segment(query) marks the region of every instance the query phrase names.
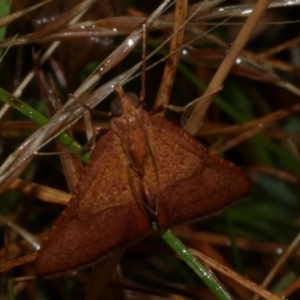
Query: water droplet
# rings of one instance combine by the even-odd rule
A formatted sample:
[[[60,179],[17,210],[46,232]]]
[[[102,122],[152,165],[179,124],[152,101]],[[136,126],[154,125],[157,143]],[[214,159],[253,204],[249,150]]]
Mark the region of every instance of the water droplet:
[[[134,45],[132,44],[134,44],[132,39],[129,39],[128,42],[128,46],[130,47]]]

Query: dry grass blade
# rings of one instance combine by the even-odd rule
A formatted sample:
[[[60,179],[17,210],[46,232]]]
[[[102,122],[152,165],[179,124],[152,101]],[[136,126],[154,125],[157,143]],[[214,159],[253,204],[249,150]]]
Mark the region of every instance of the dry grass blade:
[[[13,260],[9,261],[5,263],[0,266],[0,273],[2,273],[8,271],[9,271],[14,268],[18,266],[25,265],[23,264],[29,263],[35,260],[36,256],[36,253],[32,253]]]
[[[28,182],[21,179],[17,179],[10,185],[9,189],[15,190],[39,199],[44,201],[63,205],[67,205],[70,199],[70,194],[62,191],[59,191],[55,189],[45,186],[31,182]]]
[[[32,69],[32,71],[27,74],[27,75],[13,93],[14,98],[15,97],[21,97],[22,94],[24,89],[29,83],[32,79],[34,75],[34,71]],[[60,44],[60,42],[54,42],[47,50],[43,55],[41,59],[41,64],[43,64],[50,56],[56,49]],[[2,108],[0,112],[0,118],[1,120],[9,108],[9,105],[5,104]],[[77,22],[80,18],[82,14],[78,13],[80,14],[73,18],[70,23],[73,24]],[[7,47],[8,45],[8,48],[11,44],[11,42],[9,39]],[[11,39],[14,43],[15,39],[15,38]],[[89,2],[90,0],[86,1]],[[81,12],[84,13],[84,12],[85,11]]]
[[[13,222],[0,215],[0,221],[7,226],[24,238],[24,240],[28,241],[33,247],[36,250],[40,249],[39,248],[40,242],[36,237]]]
[[[176,51],[181,48],[182,43],[184,34],[183,25],[185,21],[186,17],[187,5],[187,1],[183,0],[179,0],[181,1],[176,1],[175,12],[175,17],[173,31],[175,33],[172,38],[170,48],[171,55],[167,58],[166,65],[163,76],[159,91],[158,92],[154,107],[157,107],[167,105],[170,98],[171,92],[173,85],[179,59],[179,51]]]
[[[39,3],[21,11],[17,12],[14,13],[0,18],[0,28],[5,26],[7,25],[28,13],[52,1],[53,0],[46,0]]]
[[[80,15],[84,12],[90,7],[91,7],[95,0],[85,0],[73,8],[69,10],[66,14],[63,14],[57,18],[52,22],[48,23],[40,29],[34,33],[33,33],[31,37],[33,40],[50,33],[51,32],[58,29],[62,26],[66,24],[76,17]]]
[[[243,26],[240,32],[230,49],[225,58],[219,67],[218,70],[208,86],[203,96],[212,92],[220,88],[239,54],[244,47],[255,27],[268,6],[270,1],[268,0],[259,0],[254,8],[252,13]],[[213,97],[208,97],[202,102],[197,105],[190,118],[185,125],[185,129],[192,134],[196,133],[208,108],[212,101]]]
[[[278,295],[284,299],[288,299],[290,295],[291,295],[298,291],[299,289],[300,283],[300,279],[295,280],[290,286],[289,286]]]
[[[295,250],[299,245],[300,241],[300,233],[299,233],[292,242],[287,249],[283,253],[279,260],[274,266],[270,272],[264,280],[261,285],[262,288],[267,288],[278,272],[281,267],[282,269],[283,264],[285,264],[287,260],[290,256]],[[260,295],[255,295],[253,298],[253,300],[258,300]]]
[[[265,299],[270,300],[280,300],[280,297],[277,296],[266,290],[262,288],[258,285],[239,275],[230,269],[212,260],[212,259],[205,255],[195,250],[191,249],[190,250],[194,255],[202,260],[203,260],[213,269],[219,272],[224,275],[230,277],[253,292],[256,293]]]
[[[287,172],[278,170],[278,169],[262,166],[255,166],[251,168],[251,171],[254,172],[265,174],[270,174],[277,177],[284,181],[296,184],[299,182],[299,178],[296,176]]]
[[[207,232],[197,231],[185,226],[185,227],[176,228],[172,231],[181,239],[189,241],[192,240],[205,243],[211,244],[215,246],[230,247],[232,242],[228,236],[224,234],[218,234]],[[255,241],[250,239],[241,238],[237,238],[235,242],[239,249],[243,250],[250,251],[257,253],[264,253],[268,254],[280,252],[281,253],[287,249],[287,245],[285,244],[266,242]]]
[[[254,291],[269,299],[278,299],[279,295],[294,300],[299,299],[298,260],[299,255],[292,241],[299,233],[299,190],[298,186],[300,170],[299,153],[300,130],[299,105],[299,40],[296,29],[298,25],[295,6],[299,1],[272,1],[259,22],[252,34],[244,34],[242,43],[238,39],[231,45],[243,25],[252,30],[244,21],[252,13],[256,19],[252,26],[259,18],[253,4],[238,3],[228,6],[229,2],[213,1],[196,2],[175,13],[168,0],[151,16],[157,5],[152,1],[131,1],[131,7],[125,7],[122,13],[122,0],[104,1],[110,8],[117,2],[115,13],[102,16],[77,15],[75,6],[84,6],[88,1],[52,0],[58,3],[55,9],[36,10],[9,24],[7,37],[0,46],[14,45],[1,62],[3,66],[1,97],[14,109],[29,106],[24,118],[13,110],[2,109],[0,127],[0,147],[2,191],[0,206],[0,214],[15,225],[9,232],[7,245],[3,241],[0,256],[3,264],[0,269],[13,275],[14,292],[21,299],[31,299],[41,296],[48,300],[57,298],[88,299],[97,298],[109,281],[109,299],[119,299],[120,293],[127,296],[152,299],[157,296],[173,299],[212,298],[212,293],[192,271],[156,238],[152,236],[129,247],[120,262],[123,250],[111,254],[112,259],[94,269],[77,270],[76,276],[68,275],[68,283],[63,277],[47,282],[43,280],[27,281],[33,273],[31,262],[36,258],[31,245],[18,233],[31,234],[37,241],[42,239],[44,234],[39,234],[50,227],[71,197],[66,191],[74,189],[77,173],[69,186],[66,178],[78,169],[65,160],[67,173],[56,156],[35,156],[36,151],[45,145],[41,152],[57,152],[54,142],[47,143],[66,128],[71,130],[77,140],[84,144],[86,140],[83,121],[73,123],[101,102],[97,110],[108,111],[108,106],[102,100],[112,92],[116,84],[126,84],[124,90],[138,94],[140,89],[140,74],[136,74],[141,65],[141,42],[143,22],[147,28],[146,50],[151,53],[147,58],[145,110],[151,110],[161,82],[170,98],[160,91],[159,95],[176,107],[186,107],[187,103],[198,98],[207,85],[222,86],[222,90],[203,106],[203,126],[196,134],[202,145],[247,170],[253,183],[253,189],[248,198],[208,219],[174,230],[180,238],[222,265],[217,264],[203,256],[207,266],[211,265],[227,274],[218,276],[219,287],[229,291],[233,299],[250,299]],[[49,115],[49,125],[35,125],[23,119],[30,118],[37,111],[44,115],[46,106],[54,108]],[[280,291],[277,297],[251,283],[260,282],[273,270],[277,271],[270,289]],[[109,117],[91,113],[93,122],[90,130],[109,128]],[[38,81],[32,80],[32,47],[43,54],[37,70]],[[13,4],[14,12],[8,18],[12,19],[28,10],[22,1],[15,0]],[[246,42],[246,49],[235,53],[228,62],[225,53]],[[160,78],[165,70],[157,63],[168,59],[168,83]],[[168,110],[165,117],[179,125],[180,115]],[[282,261],[282,252],[290,253],[281,268],[275,264]],[[47,21],[44,28],[36,29],[33,23]],[[62,98],[63,107],[48,103]],[[74,145],[72,152],[79,153],[80,146]],[[267,2],[259,1],[262,12]],[[5,251],[12,260],[5,263]],[[88,53],[87,60],[82,59],[85,49]],[[176,1],[177,6],[183,5],[187,1]],[[65,78],[65,85],[58,80],[59,76]],[[61,6],[70,5],[65,9],[58,11]],[[53,41],[48,51],[45,45]],[[48,80],[48,71],[54,80]],[[182,158],[181,164],[185,166],[186,160]],[[17,179],[20,173],[25,180]],[[7,227],[1,222],[2,231]],[[41,92],[36,88],[39,81]],[[231,268],[241,275],[230,272]],[[176,72],[175,83],[171,83]],[[101,52],[99,56],[90,53]],[[12,36],[19,37],[13,42]]]
[[[0,182],[1,186],[0,191],[4,190],[13,182],[29,163],[33,156],[35,151],[38,151],[48,139],[52,139],[62,131],[80,118],[86,109],[72,99],[70,99],[53,117],[48,124],[39,130],[20,146],[21,151],[16,151],[15,155],[10,156],[9,158],[2,166],[0,178]],[[139,66],[139,64],[127,72],[118,76],[100,87],[87,98],[85,104],[89,107],[93,107],[97,104],[113,91],[116,84],[123,84],[124,82]],[[118,54],[122,52],[124,55],[124,47],[127,54],[129,50],[132,50],[134,45],[138,42],[141,37],[141,30],[139,27],[130,37],[127,43],[127,40],[109,57],[100,69],[100,73],[105,72],[111,67],[115,65],[118,62],[112,60],[112,56],[119,60]],[[85,91],[95,84],[100,79],[99,72],[96,76],[92,76],[83,84],[83,88],[77,90],[74,94],[77,98]],[[162,11],[169,1],[165,1],[148,19],[147,23],[151,23]],[[29,146],[29,140],[31,141]]]
[[[39,85],[40,89],[45,105],[48,117],[50,118],[61,108],[62,104],[57,91],[55,87],[53,79],[46,75],[41,68],[39,57],[35,54],[33,55],[35,66],[35,71],[36,75]],[[56,145],[57,149],[60,154],[60,157],[68,185],[69,190],[72,194],[74,192],[78,182],[79,176],[83,169],[82,163],[77,155],[69,152],[67,147],[60,142],[56,140]],[[66,130],[67,134],[72,137],[73,137],[71,130]]]

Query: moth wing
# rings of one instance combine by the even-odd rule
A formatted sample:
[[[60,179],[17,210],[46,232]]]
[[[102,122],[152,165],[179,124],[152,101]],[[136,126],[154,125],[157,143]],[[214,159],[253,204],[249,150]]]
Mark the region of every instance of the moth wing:
[[[142,207],[138,207],[130,186],[126,169],[127,159],[117,136],[110,131],[99,140],[89,162],[82,174],[78,185],[69,205],[58,219],[45,240],[42,244],[35,261],[35,269],[38,276],[49,276],[75,269],[93,262],[113,249],[145,235],[150,228],[150,224]]]
[[[151,197],[152,201],[158,201],[158,213],[157,220],[159,227],[164,228],[169,227],[178,223],[191,220],[212,214],[237,201],[241,198],[246,195],[250,188],[250,181],[246,173],[240,168],[229,162],[211,154],[199,143],[190,135],[180,128],[158,116],[154,116],[148,119],[147,133],[153,154],[157,165],[158,183],[157,186],[155,177],[156,171],[151,160],[148,160],[145,177],[145,186],[148,191],[152,191]],[[153,207],[157,204],[152,203]]]

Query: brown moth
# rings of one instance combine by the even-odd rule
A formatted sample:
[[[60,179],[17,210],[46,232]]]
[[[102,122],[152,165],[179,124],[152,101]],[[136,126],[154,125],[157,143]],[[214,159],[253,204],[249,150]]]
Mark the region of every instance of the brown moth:
[[[72,199],[43,242],[35,260],[35,270],[38,276],[51,276],[90,264],[118,246],[125,245],[146,235],[151,230],[151,221],[155,220],[160,228],[169,228],[176,224],[209,215],[237,201],[250,190],[250,181],[244,171],[231,163],[212,155],[188,133],[159,116],[151,115],[140,107],[136,108],[139,99],[131,94],[125,94],[121,86],[115,86],[119,102],[114,109],[119,116],[112,119],[110,129],[98,142],[89,162],[85,168]]]

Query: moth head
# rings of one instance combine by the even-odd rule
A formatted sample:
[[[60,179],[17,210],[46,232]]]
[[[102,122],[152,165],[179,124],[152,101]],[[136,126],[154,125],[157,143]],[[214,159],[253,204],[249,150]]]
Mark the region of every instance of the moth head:
[[[111,111],[113,115],[118,117],[119,116],[123,115],[124,113],[129,115],[134,114],[135,110],[139,106],[140,102],[139,98],[136,94],[132,93],[125,93],[122,87],[118,85],[115,88],[118,98],[115,98],[111,103]]]

